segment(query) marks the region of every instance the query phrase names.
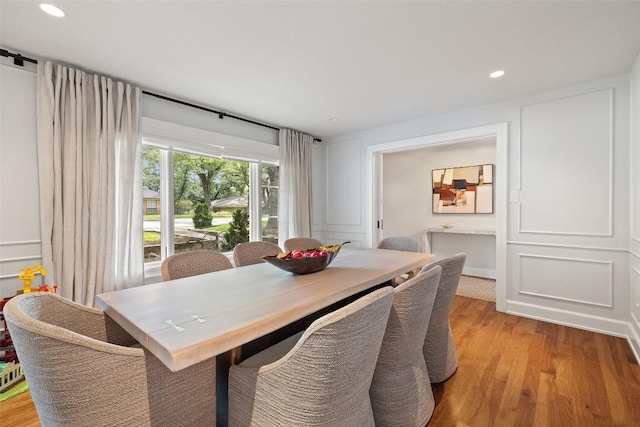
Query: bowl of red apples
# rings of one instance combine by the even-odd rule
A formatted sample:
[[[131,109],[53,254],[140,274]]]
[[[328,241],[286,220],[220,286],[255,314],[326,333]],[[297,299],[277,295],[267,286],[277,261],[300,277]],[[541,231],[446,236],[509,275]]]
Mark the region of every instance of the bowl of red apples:
[[[308,274],[320,271],[327,267],[337,255],[342,245],[338,245],[322,246],[315,248],[303,250],[295,250],[273,256],[266,256],[262,258],[266,262],[288,272],[295,274]]]

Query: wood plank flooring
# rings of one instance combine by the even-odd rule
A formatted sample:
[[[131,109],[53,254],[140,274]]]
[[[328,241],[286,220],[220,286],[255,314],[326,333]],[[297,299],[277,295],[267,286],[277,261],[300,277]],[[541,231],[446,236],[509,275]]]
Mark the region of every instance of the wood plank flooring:
[[[455,375],[445,383],[433,386],[437,405],[429,426],[630,426],[640,426],[640,369],[626,340],[609,336],[496,312],[494,303],[456,296],[450,319],[459,359],[459,367]]]
[[[496,312],[494,303],[462,297],[456,297],[450,318],[459,358],[459,368],[455,375],[445,383],[433,386],[437,406],[428,426],[474,426],[547,426],[551,427],[586,426],[640,426],[640,370],[626,340],[609,336],[518,317]],[[29,392],[0,403],[0,424],[15,427],[40,426]]]

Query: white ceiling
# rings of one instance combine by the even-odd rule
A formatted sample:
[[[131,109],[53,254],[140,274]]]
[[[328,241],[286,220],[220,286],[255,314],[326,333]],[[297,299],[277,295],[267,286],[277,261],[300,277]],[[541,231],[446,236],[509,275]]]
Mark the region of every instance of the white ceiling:
[[[51,0],[68,14],[63,19],[51,17],[40,11],[37,0],[1,1],[0,6],[0,44],[15,53],[62,62],[138,84],[144,89],[274,125],[306,131],[318,137],[327,137],[407,120],[629,72],[640,50],[640,1],[370,1],[366,2],[346,1],[151,1]],[[502,79],[490,80],[488,73],[503,68],[507,74]]]

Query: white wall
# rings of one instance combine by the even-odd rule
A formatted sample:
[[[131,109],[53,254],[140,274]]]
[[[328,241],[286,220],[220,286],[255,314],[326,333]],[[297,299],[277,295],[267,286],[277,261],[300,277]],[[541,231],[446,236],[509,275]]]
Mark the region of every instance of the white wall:
[[[496,138],[484,138],[476,140],[441,145],[434,147],[383,154],[383,213],[384,225],[383,236],[406,235],[413,237],[423,244],[424,232],[426,228],[433,227],[438,228],[444,223],[449,223],[458,228],[469,228],[496,229],[496,214],[433,214],[432,209],[432,170],[441,168],[496,163]],[[430,241],[432,252],[440,257],[446,257],[464,251],[467,256],[464,274],[495,278],[496,260],[495,236],[480,235],[432,233]]]
[[[635,62],[630,78],[631,84],[631,152],[630,158],[631,172],[631,196],[630,263],[630,282],[631,292],[630,307],[633,329],[636,354],[640,354],[640,54]]]
[[[12,61],[3,59],[0,68],[0,291],[0,297],[14,296],[17,290],[23,287],[22,281],[18,280],[19,269],[41,263],[40,227],[36,137],[36,76],[35,72],[11,65]],[[33,282],[34,287],[40,282]]]
[[[368,233],[366,217],[367,190],[362,174],[368,147],[377,144],[508,122],[508,162],[504,166],[508,171],[509,204],[506,212],[507,224],[507,312],[629,337],[629,231],[630,217],[629,78],[625,75],[554,90],[497,103],[339,136],[327,141],[325,154],[327,174],[340,174],[340,181],[325,181],[328,209],[337,214],[324,225],[323,234],[334,241],[349,237],[366,243]],[[349,182],[347,188],[340,186],[344,182]],[[349,170],[342,169],[348,162]],[[350,197],[342,195],[346,190]]]

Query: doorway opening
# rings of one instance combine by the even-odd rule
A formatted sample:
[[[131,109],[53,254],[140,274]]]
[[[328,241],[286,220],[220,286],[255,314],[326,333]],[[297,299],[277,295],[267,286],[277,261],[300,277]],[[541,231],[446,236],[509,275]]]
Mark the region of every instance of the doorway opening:
[[[375,247],[377,243],[382,237],[383,230],[388,228],[386,222],[381,228],[384,211],[384,156],[393,153],[399,153],[407,151],[422,150],[429,148],[439,148],[454,147],[458,144],[468,144],[472,141],[492,139],[495,143],[494,210],[495,214],[491,218],[486,220],[495,224],[495,269],[496,291],[496,310],[506,312],[506,243],[507,227],[506,223],[507,213],[507,140],[508,126],[506,122],[492,125],[418,137],[369,146],[367,150],[367,176],[370,182],[367,207],[368,213],[367,242],[369,247]],[[423,203],[432,204],[428,193],[421,196],[428,199]],[[424,184],[426,189],[431,185],[430,180]],[[424,225],[420,228],[426,231],[426,220]],[[411,205],[407,204],[406,209],[411,209]]]

